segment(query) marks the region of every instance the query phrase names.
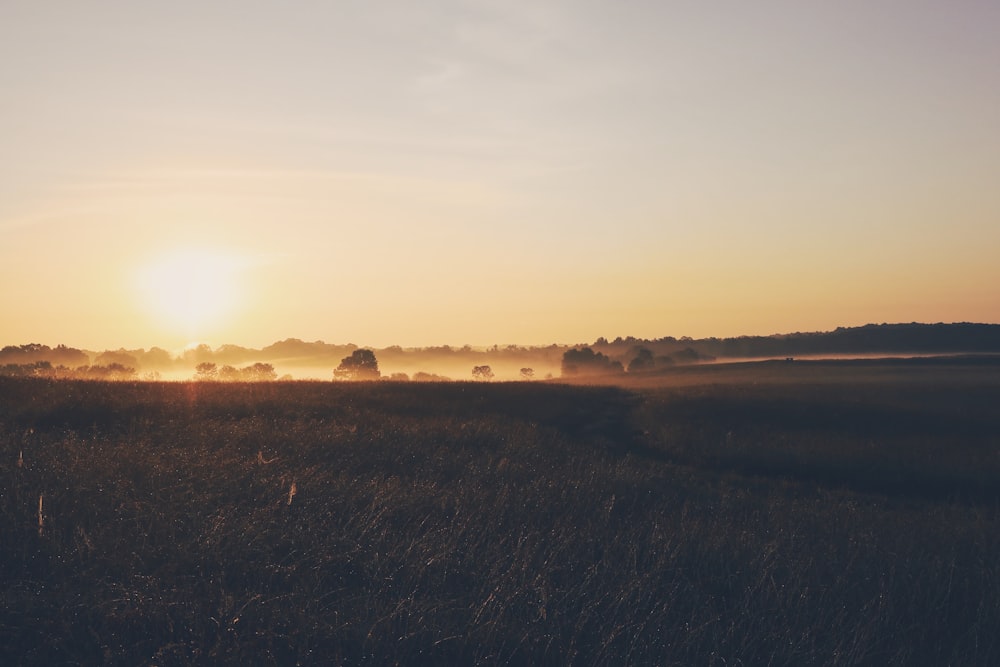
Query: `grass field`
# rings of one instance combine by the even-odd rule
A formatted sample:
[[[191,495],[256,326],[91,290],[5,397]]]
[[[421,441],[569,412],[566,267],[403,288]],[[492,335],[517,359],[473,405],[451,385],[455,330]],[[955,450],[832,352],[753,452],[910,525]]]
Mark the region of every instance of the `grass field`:
[[[117,383],[0,379],[0,664],[193,664],[995,665],[1000,658],[1000,366],[974,360],[941,362],[780,362],[688,368],[622,386],[577,386],[543,383],[340,384],[328,383]]]

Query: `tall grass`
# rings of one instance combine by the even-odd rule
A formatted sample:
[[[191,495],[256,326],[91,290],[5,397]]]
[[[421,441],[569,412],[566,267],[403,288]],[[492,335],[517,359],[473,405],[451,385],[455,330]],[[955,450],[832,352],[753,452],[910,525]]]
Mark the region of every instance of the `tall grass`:
[[[1000,660],[1000,534],[996,498],[999,420],[979,384],[937,399],[933,386],[869,385],[865,396],[845,388],[722,386],[643,391],[534,384],[120,384],[1,380],[0,390],[0,662],[7,664],[566,664],[594,665],[747,664],[997,664]]]

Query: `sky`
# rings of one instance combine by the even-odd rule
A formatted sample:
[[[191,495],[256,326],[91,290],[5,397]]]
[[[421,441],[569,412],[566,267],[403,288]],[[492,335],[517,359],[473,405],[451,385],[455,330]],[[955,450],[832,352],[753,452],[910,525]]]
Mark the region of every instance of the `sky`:
[[[531,0],[144,2],[4,0],[0,5],[0,344],[59,343],[90,349],[181,347],[196,342],[261,346],[286,338],[381,346],[575,343],[614,337],[762,335],[886,322],[1000,322],[1000,39],[1000,4],[992,0],[696,1]]]

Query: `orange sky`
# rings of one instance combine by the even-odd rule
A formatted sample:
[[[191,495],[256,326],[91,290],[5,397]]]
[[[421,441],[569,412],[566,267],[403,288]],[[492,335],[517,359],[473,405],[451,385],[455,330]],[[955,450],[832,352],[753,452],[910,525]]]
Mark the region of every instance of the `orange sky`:
[[[491,1],[286,4],[13,2],[0,7],[0,344],[63,343],[93,349],[160,346],[174,350],[194,341],[260,346],[287,337],[378,346],[400,345],[586,342],[601,336],[719,336],[818,330],[875,322],[1000,321],[1000,80],[1000,6],[991,2],[956,2],[728,3],[495,2]]]

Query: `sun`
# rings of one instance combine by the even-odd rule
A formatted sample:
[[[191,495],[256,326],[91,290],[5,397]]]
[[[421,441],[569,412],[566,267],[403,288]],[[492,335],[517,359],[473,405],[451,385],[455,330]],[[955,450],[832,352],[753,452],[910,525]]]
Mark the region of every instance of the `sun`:
[[[226,252],[200,248],[189,248],[169,252],[155,257],[140,269],[137,282],[139,297],[144,309],[157,320],[159,327],[191,339],[207,335],[227,322],[237,310],[243,297],[240,287],[240,277],[244,263],[236,256]]]

